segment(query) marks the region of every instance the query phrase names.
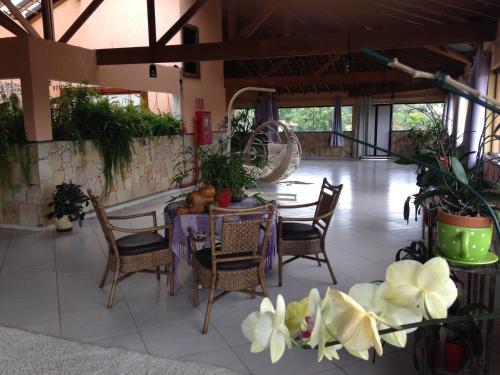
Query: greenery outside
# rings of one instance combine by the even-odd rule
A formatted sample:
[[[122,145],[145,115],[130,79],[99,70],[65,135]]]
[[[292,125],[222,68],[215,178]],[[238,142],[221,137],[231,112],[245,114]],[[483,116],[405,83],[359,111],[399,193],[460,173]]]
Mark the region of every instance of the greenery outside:
[[[442,116],[444,108],[444,103],[422,103],[418,104],[393,104],[392,125],[392,130],[408,130],[412,129],[417,130],[425,130],[434,126],[435,124],[434,118],[428,114],[432,113],[432,115]]]
[[[332,128],[332,117],[334,109],[333,107],[302,107],[300,108],[279,108],[279,115],[280,121],[284,122],[290,129],[296,132],[312,132],[316,131],[321,132],[329,132]],[[341,106],[343,131],[352,131],[352,106]]]

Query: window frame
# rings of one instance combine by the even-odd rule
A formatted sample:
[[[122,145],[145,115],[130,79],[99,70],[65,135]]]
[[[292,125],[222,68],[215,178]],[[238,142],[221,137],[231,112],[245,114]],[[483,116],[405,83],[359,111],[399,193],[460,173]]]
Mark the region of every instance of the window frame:
[[[334,107],[335,106],[323,105],[315,105],[313,106],[293,106],[279,107],[278,110],[278,114],[281,109],[309,108],[331,108],[333,113]],[[291,129],[296,133],[327,133],[331,134],[331,130],[299,130]],[[353,105],[351,104],[347,104],[345,105],[341,105],[341,109],[343,107],[351,107],[351,128],[352,129],[348,130],[343,129],[344,132],[351,132],[353,131],[352,126],[352,121],[353,115],[352,111],[353,109]],[[282,120],[280,115],[280,121]]]
[[[201,79],[201,66],[200,61],[189,61],[187,62],[182,62],[182,73],[185,78]],[[182,27],[181,32],[181,42],[183,45],[186,44],[184,38],[184,30],[186,29],[190,30],[195,31],[195,37],[196,35],[195,42],[193,43],[188,43],[191,44],[199,44],[199,27],[189,24],[187,24]],[[185,69],[185,64],[188,63],[193,63],[196,68],[196,72],[195,73],[191,72],[186,72]]]

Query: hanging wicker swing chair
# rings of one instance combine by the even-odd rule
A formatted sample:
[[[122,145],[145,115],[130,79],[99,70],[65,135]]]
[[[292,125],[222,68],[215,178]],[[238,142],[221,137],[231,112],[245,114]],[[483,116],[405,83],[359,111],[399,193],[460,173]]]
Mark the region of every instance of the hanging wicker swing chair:
[[[280,121],[270,120],[258,125],[249,138],[244,149],[245,166],[260,182],[267,183],[283,180],[290,176],[298,167],[300,163],[302,155],[302,151],[300,143],[296,134]]]

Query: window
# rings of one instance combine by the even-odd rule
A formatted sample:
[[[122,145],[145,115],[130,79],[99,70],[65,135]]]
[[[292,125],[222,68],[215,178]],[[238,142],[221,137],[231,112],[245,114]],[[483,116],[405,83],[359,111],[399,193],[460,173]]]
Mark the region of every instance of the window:
[[[280,121],[282,121],[294,131],[301,132],[327,132],[331,131],[332,125],[332,117],[334,109],[333,107],[301,107],[299,108],[279,108],[279,115]],[[342,106],[341,108],[343,129],[345,131],[352,131],[352,106]]]
[[[442,118],[444,107],[444,103],[419,103],[415,104],[394,104],[393,109],[392,130],[426,129],[433,123],[433,118]]]
[[[187,25],[182,28],[182,44],[199,44],[199,32],[198,28],[194,26]],[[183,76],[191,78],[200,78],[200,62],[183,62]]]

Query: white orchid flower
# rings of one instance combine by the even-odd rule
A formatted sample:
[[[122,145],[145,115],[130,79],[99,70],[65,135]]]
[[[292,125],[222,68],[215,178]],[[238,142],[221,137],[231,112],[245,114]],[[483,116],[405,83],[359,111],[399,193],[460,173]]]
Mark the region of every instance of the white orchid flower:
[[[310,290],[308,310],[312,315],[314,310],[314,323],[309,342],[309,346],[318,348],[318,363],[325,357],[329,360],[336,359],[340,359],[337,352],[342,346],[340,345],[326,346],[326,342],[334,340],[334,336],[330,330],[334,318],[333,313],[333,302],[330,295],[330,289],[328,288],[323,300],[319,300],[319,293],[317,289]]]
[[[373,312],[365,310],[361,305],[348,295],[342,292],[335,290],[331,290],[330,295],[334,302],[333,318],[330,326],[333,328],[333,332],[341,344],[351,353],[361,358],[366,358],[368,349],[374,347],[376,351],[381,357],[383,350],[377,326],[377,320],[389,326],[393,325],[382,319]]]
[[[388,289],[386,282],[379,285],[371,283],[353,284],[348,294],[365,309],[373,312],[382,319],[394,325],[399,325],[419,322],[423,319],[420,311],[417,307],[411,308],[405,308],[399,307],[389,302],[385,299],[385,295]],[[412,332],[416,329],[410,329],[405,331],[398,331],[382,335],[383,340],[394,346],[401,347],[406,347],[407,334]],[[378,329],[385,329],[390,327],[378,321]],[[361,354],[363,358],[368,357],[368,352]]]
[[[251,352],[256,353],[264,351],[269,346],[272,364],[276,362],[282,357],[285,350],[285,344],[291,349],[291,339],[288,329],[285,324],[285,313],[286,309],[285,302],[282,296],[278,294],[276,306],[275,310],[272,303],[268,297],[263,299],[260,307],[260,311],[249,314],[242,324],[242,329],[243,333],[248,340],[252,342],[251,348]]]
[[[392,264],[387,268],[386,279],[388,289],[385,294],[385,298],[390,302],[395,305],[406,308],[412,308],[418,306],[423,316],[427,319],[447,318],[447,309],[453,304],[457,297],[457,289],[455,284],[450,278],[450,272],[448,264],[442,257],[436,257],[431,259],[424,264],[411,260],[403,260]]]

